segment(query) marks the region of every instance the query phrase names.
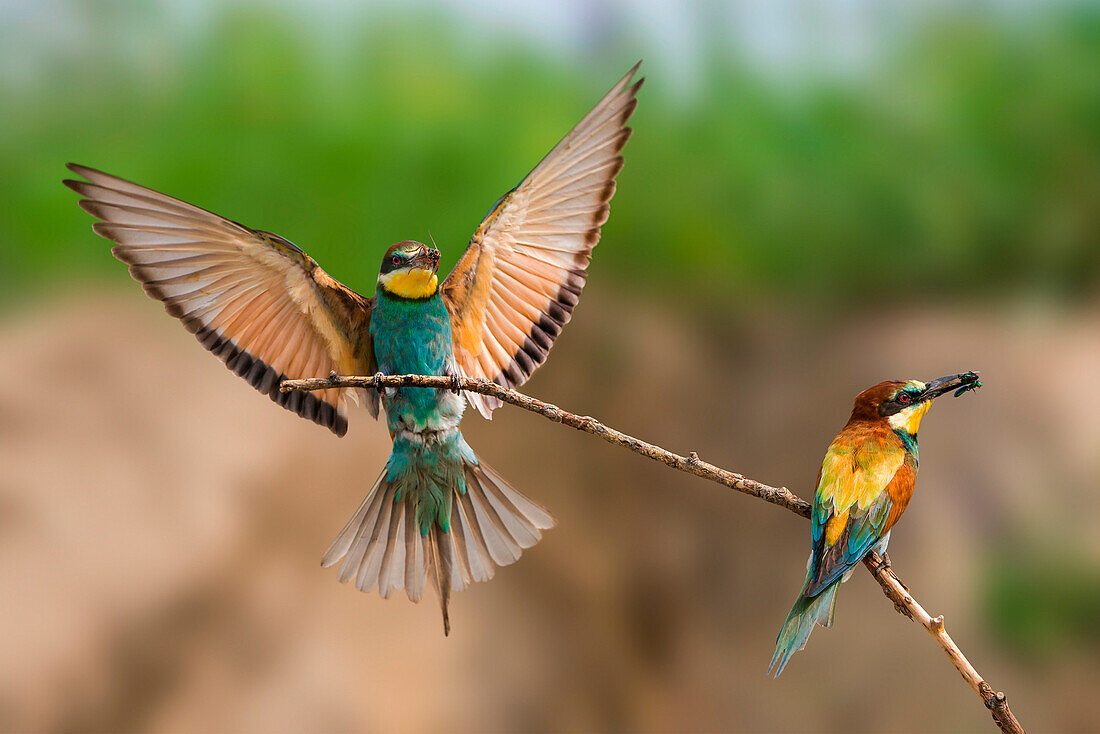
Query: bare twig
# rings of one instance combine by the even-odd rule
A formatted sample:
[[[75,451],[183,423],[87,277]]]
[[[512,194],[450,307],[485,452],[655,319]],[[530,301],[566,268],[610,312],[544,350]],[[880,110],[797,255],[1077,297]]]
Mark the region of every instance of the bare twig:
[[[945,630],[944,617],[940,615],[934,618],[915,600],[909,590],[892,571],[888,561],[871,552],[864,559],[864,564],[882,587],[886,596],[893,601],[898,612],[921,624],[932,636],[941,647],[954,666],[991,712],[993,718],[1003,732],[1023,733],[1023,729],[1009,708],[1005,694],[995,691],[985,682]]]
[[[588,433],[679,470],[702,477],[785,508],[808,519],[813,506],[784,487],[772,487],[700,460],[694,451],[685,457],[606,426],[591,416],[580,416],[487,380],[447,376],[385,375],[380,373],[370,377],[361,376],[317,378],[283,381],[281,391],[357,387],[361,388],[418,387],[455,390],[455,388],[491,396],[549,419]],[[871,553],[863,560],[866,566],[898,611],[924,626],[940,646],[958,671],[990,711],[995,722],[1005,734],[1023,734],[1024,730],[1010,710],[1005,695],[992,689],[981,677],[946,632],[942,615],[934,619],[925,611],[891,569],[888,560]]]

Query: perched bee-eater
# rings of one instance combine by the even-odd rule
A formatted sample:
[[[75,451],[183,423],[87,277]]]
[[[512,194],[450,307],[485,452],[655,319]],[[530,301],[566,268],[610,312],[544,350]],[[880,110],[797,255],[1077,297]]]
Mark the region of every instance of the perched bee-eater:
[[[869,552],[885,553],[892,528],[904,512],[912,496],[918,464],[917,432],[921,420],[935,398],[953,390],[957,396],[981,386],[974,372],[943,377],[926,383],[915,380],[882,382],[857,395],[849,421],[829,446],[820,470],[811,521],[811,550],[804,584],[779,634],[769,671],[780,676],[792,654],[803,649],[816,623],[828,628],[832,624],[838,588]]]
[[[448,390],[416,388],[279,392],[281,380],[341,374],[400,374],[455,375],[492,380],[506,387],[522,385],[543,360],[577,304],[623,160],[619,154],[632,131],[625,125],[636,106],[636,65],[520,182],[491,208],[448,278],[438,281],[439,250],[414,241],[397,242],[383,256],[374,298],[365,298],[333,279],[299,248],[280,236],[240,224],[174,198],[87,167],[68,166],[85,180],[64,182],[84,197],[79,204],[98,219],[93,231],[115,242],[112,252],[144,288],[232,370],[278,404],[343,436],[346,432],[348,401],[363,402],[375,418],[382,403],[393,443],[390,459],[364,501],[322,559],[326,567],[342,560],[338,578],[387,597],[402,589],[413,602],[421,600],[428,578],[438,592],[447,634],[449,593],[494,576],[495,567],[513,563],[555,523],[551,514],[516,490],[476,456],[459,431],[465,401]],[[467,399],[487,419],[500,403],[494,398],[468,392]]]

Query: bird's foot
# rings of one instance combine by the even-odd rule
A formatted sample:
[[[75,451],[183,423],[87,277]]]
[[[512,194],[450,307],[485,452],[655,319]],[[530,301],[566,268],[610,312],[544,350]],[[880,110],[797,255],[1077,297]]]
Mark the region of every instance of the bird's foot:
[[[891,563],[889,558],[887,554],[883,552],[882,560],[885,565],[885,570],[891,570]],[[896,579],[899,585],[903,588],[906,593],[910,593],[910,588],[903,582],[895,576],[894,578]]]
[[[879,560],[872,565],[872,572],[875,577],[877,577],[883,572],[891,569],[892,565],[887,553],[883,553],[879,558]]]
[[[451,381],[450,391],[456,395],[461,396],[462,388],[462,383],[461,379],[457,373],[448,373]]]

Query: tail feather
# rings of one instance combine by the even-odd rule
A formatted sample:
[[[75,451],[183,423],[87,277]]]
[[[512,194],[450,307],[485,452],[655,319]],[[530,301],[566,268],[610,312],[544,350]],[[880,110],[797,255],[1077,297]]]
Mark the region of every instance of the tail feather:
[[[470,482],[468,475],[465,499],[468,503],[485,548],[487,549],[492,562],[499,566],[509,565],[517,560],[521,555],[522,547],[512,536],[497,511],[487,499],[483,488],[475,482]]]
[[[490,480],[476,483],[476,489],[481,490],[487,505],[491,507],[503,525],[503,530],[519,548],[527,548],[537,543],[541,536],[539,530],[553,526],[553,518],[544,510],[513,489],[488,467],[484,467],[484,476]]]
[[[384,501],[388,494],[392,498],[392,489],[383,485],[384,473],[375,483],[355,514],[342,530],[322,559],[322,565],[326,567],[333,565],[342,558],[346,559],[339,569],[338,578],[341,583],[346,583],[356,576],[365,557],[372,538],[377,536],[380,516],[388,503]],[[358,558],[361,562],[353,564],[348,561],[353,558]]]
[[[513,488],[490,467],[482,462],[465,465],[466,493],[457,498],[460,509],[459,517],[465,544],[466,573],[476,580],[487,580],[494,575],[494,566],[508,565],[518,560],[523,550],[536,544],[541,538],[541,530],[552,528],[556,521],[547,511]]]
[[[455,579],[457,571],[457,566],[454,561],[453,537],[451,533],[443,531],[438,525],[433,525],[429,533],[429,553],[428,574],[431,578],[440,601],[445,636],[449,635],[450,628],[449,611],[449,602],[452,589],[458,592],[464,588],[461,578]]]
[[[376,587],[384,598],[403,588],[411,601],[419,602],[429,578],[439,596],[444,620],[445,633],[449,632],[449,599],[452,591],[460,591],[473,582],[491,580],[497,567],[510,564],[541,539],[541,531],[556,524],[551,514],[506,483],[495,471],[475,458],[468,446],[455,475],[465,479],[465,488],[459,480],[452,489],[449,529],[445,530],[443,522],[434,522],[426,530],[417,523],[417,503],[422,495],[417,486],[406,486],[419,475],[403,472],[390,476],[389,467],[383,471],[366,498],[323,557],[322,565],[328,567],[341,561],[338,577],[342,583],[355,579],[356,588],[366,592]]]
[[[461,568],[469,579],[478,582],[487,581],[493,577],[494,568],[469,497],[469,488],[472,484],[467,480],[467,493],[456,498],[453,504],[451,529],[455,536]]]
[[[379,510],[372,528],[363,527],[366,532],[361,533],[356,543],[342,565],[340,571],[340,576],[355,577],[355,587],[361,590],[367,590],[377,587],[384,598],[388,591],[380,583],[383,556],[389,544],[387,539],[391,517],[396,504],[386,493],[379,504]],[[364,558],[360,564],[349,563],[360,549]]]
[[[394,502],[392,508],[387,537],[388,539],[381,559],[378,582],[380,593],[384,598],[388,598],[391,593],[403,588],[406,564],[404,558],[406,551],[405,533],[408,523],[406,519],[407,515],[405,503]],[[368,583],[367,588],[372,588]]]
[[[405,512],[405,531],[404,540],[405,546],[404,587],[409,598],[415,603],[421,600],[426,583],[427,565],[426,550],[422,535],[416,525],[414,512]]]
[[[794,653],[803,650],[816,623],[826,627],[831,627],[834,618],[838,588],[842,582],[838,579],[815,597],[810,598],[800,595],[791,609],[777,638],[776,649],[768,670],[769,676],[774,672],[776,678],[782,673],[787,663]]]

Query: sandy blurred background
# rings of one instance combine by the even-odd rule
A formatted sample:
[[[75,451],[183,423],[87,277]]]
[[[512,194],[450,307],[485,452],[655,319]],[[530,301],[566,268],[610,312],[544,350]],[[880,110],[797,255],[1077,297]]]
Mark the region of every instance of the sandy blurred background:
[[[919,491],[890,544],[895,568],[1032,731],[1090,731],[1100,715],[1100,395],[1094,387],[1100,366],[1100,10],[1091,2],[772,2],[635,4],[581,0],[535,8],[503,2],[95,2],[0,2],[0,249],[0,730],[15,732],[610,731],[993,731],[987,714],[924,631],[899,617],[865,573],[844,586],[834,629],[819,630],[777,683],[764,677],[776,633],[801,582],[809,528],[792,515],[510,408],[463,424],[469,442],[510,480],[555,511],[560,525],[515,565],[454,599],[452,637],[442,638],[437,606],[356,593],[317,562],[379,471],[390,446],[383,427],[357,412],[343,441],[277,408],[223,368],[130,281],[60,182],[68,159],[112,171],[298,242],[342,282],[370,294],[381,250],[396,239],[434,237],[451,264],[484,213],[639,57],[647,76],[610,219],[574,320],[526,391],[636,435],[810,497],[820,458],[860,389],[886,378],[924,378],[981,369],[987,387],[965,399],[940,401],[923,423]]]

